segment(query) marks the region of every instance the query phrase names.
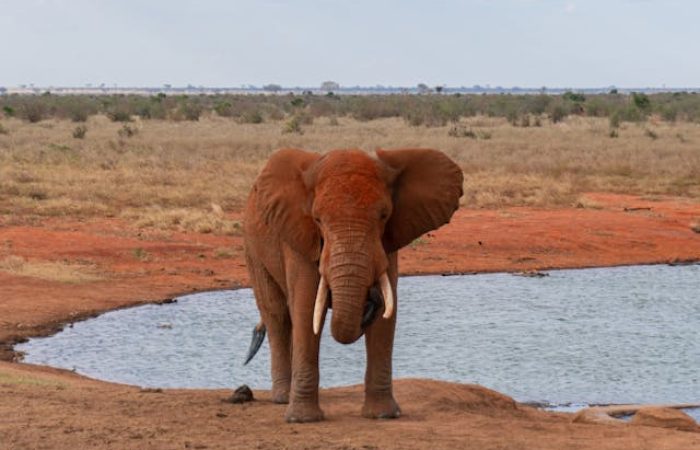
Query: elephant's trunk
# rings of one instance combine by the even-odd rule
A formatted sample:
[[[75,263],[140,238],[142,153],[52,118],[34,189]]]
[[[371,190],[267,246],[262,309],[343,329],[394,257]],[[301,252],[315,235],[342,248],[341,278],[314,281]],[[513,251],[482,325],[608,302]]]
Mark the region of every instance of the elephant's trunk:
[[[314,313],[314,331],[320,328],[320,319],[325,308],[325,298],[324,279],[332,296],[332,306],[331,333],[336,341],[346,344],[354,342],[361,336],[365,327],[374,320],[375,314],[379,311],[391,288],[385,274],[387,261],[380,239],[374,239],[370,224],[359,220],[343,222],[342,226],[329,226],[325,237],[326,246],[320,268],[322,276],[317,298],[318,313]],[[391,314],[393,310],[393,294],[390,299],[391,304],[385,304],[385,313]]]
[[[337,342],[344,344],[349,344],[355,342],[362,334],[361,324],[368,290],[363,284],[351,279],[342,279],[330,284],[333,297],[333,311],[331,325],[331,334]],[[348,282],[353,284],[346,284]]]

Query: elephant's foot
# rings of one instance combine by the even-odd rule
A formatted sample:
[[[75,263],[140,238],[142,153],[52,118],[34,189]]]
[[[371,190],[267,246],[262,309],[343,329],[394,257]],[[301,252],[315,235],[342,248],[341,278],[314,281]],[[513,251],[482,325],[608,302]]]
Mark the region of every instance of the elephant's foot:
[[[317,422],[324,419],[324,414],[317,403],[299,402],[291,402],[288,407],[285,416],[285,418],[288,423],[298,423]]]
[[[399,406],[391,394],[386,395],[373,395],[375,396],[366,395],[364,404],[362,410],[363,417],[377,419],[391,419],[400,417],[401,413]]]
[[[285,404],[289,403],[289,396],[290,388],[288,384],[284,386],[273,386],[271,394],[272,394],[272,402],[279,404]]]

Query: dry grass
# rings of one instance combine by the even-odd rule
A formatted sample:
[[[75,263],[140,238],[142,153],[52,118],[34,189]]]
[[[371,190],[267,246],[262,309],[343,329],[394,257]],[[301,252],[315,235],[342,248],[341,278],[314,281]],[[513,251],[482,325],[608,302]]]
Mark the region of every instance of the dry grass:
[[[618,131],[619,137],[610,139],[608,119],[570,117],[557,125],[543,119],[541,127],[514,127],[502,118],[475,117],[461,120],[458,125],[490,139],[448,136],[453,124],[442,127],[411,127],[398,118],[359,122],[352,119],[317,120],[311,125],[302,125],[304,134],[283,133],[283,121],[244,125],[229,118],[208,116],[197,122],[135,121],[129,126],[139,131],[129,137],[119,132],[123,125],[97,115],[86,122],[87,132],[83,139],[73,139],[74,123],[64,120],[49,120],[34,124],[9,119],[2,121],[7,133],[0,135],[0,214],[56,216],[124,216],[140,226],[217,233],[237,233],[238,225],[210,206],[216,204],[225,212],[240,211],[255,176],[271,152],[280,147],[300,147],[322,152],[335,148],[364,148],[430,147],[444,150],[462,166],[465,176],[463,204],[472,207],[498,207],[510,205],[554,206],[575,205],[579,195],[590,190],[647,195],[677,195],[700,199],[700,124],[651,121],[639,125],[623,123]],[[656,137],[648,137],[651,129]]]
[[[0,271],[14,275],[30,277],[51,281],[55,281],[63,283],[81,283],[97,281],[103,278],[98,272],[94,265],[85,263],[53,262],[41,261],[43,262],[30,262],[19,256],[12,255],[0,260]]]
[[[235,235],[241,230],[240,222],[225,218],[221,209],[217,204],[213,211],[203,211],[198,209],[186,208],[164,209],[158,206],[146,208],[129,208],[122,213],[121,217],[132,220],[137,228],[152,228],[165,230],[192,231],[200,233],[210,233],[230,235]]]

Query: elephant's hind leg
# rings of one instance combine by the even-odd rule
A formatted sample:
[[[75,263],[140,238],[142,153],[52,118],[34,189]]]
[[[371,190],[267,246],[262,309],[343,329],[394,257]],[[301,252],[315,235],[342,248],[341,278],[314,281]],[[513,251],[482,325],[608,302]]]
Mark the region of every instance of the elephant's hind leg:
[[[291,384],[291,322],[284,293],[264,267],[249,260],[248,267],[259,311],[267,332],[271,355],[272,399],[274,403],[288,403]]]

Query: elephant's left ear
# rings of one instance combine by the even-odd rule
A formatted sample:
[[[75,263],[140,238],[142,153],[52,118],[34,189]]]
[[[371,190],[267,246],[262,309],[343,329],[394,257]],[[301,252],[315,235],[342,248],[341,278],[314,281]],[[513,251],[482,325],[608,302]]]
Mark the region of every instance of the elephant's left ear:
[[[393,183],[393,212],[385,227],[384,244],[387,251],[395,251],[408,244],[426,232],[437,228],[448,222],[459,206],[459,199],[462,195],[463,173],[459,166],[441,151],[427,149],[407,149],[403,150],[376,150],[378,158],[397,173]]]

